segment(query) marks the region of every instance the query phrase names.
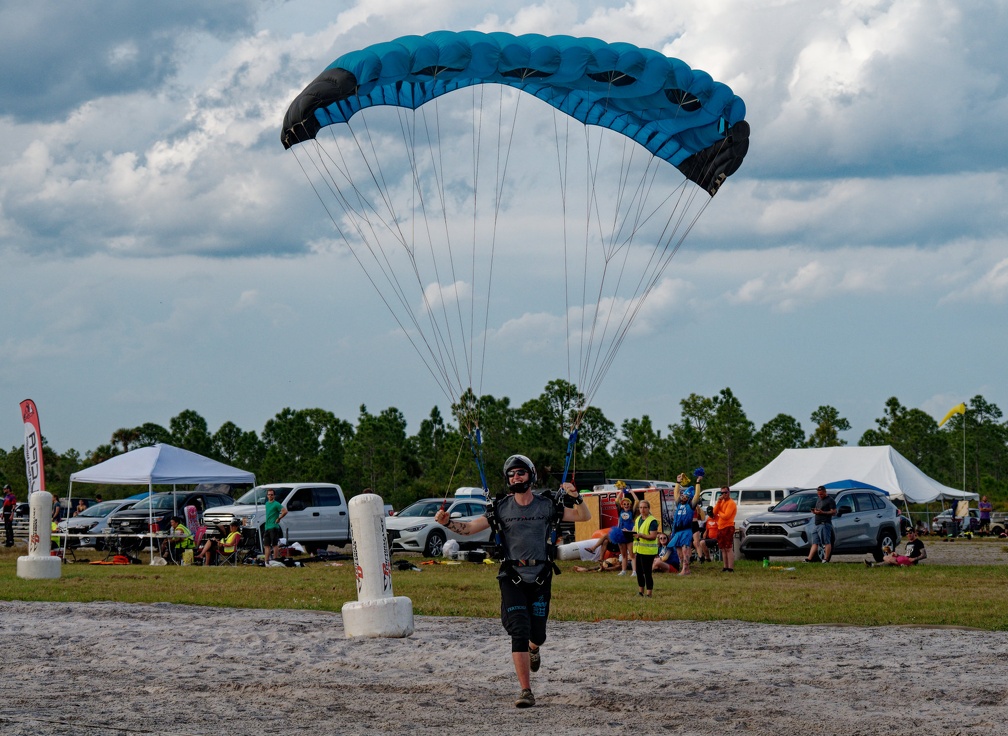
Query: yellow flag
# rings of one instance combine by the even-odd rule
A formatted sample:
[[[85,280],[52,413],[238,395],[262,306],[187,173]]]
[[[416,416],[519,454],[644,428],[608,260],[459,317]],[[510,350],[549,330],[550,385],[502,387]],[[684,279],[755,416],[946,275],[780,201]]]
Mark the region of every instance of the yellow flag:
[[[965,414],[966,410],[966,407],[964,403],[961,403],[953,408],[952,407],[939,424],[939,428],[943,425],[955,414]]]

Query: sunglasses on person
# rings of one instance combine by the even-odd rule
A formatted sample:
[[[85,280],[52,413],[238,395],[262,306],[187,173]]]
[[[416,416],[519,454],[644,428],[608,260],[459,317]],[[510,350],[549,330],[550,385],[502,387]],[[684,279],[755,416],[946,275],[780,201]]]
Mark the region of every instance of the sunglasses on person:
[[[529,471],[525,469],[519,468],[515,468],[507,471],[506,476],[510,478],[521,476],[529,476]]]

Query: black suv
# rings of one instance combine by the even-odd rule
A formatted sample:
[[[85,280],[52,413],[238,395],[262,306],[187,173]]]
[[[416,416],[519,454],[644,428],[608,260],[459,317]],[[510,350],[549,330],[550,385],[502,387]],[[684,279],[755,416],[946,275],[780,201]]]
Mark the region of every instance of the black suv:
[[[119,548],[128,551],[139,549],[145,545],[145,538],[137,536],[150,532],[170,531],[170,521],[173,516],[185,517],[184,508],[190,505],[194,505],[201,520],[206,510],[233,504],[233,499],[227,494],[198,491],[154,493],[150,498],[143,499],[130,508],[114,513],[107,524],[109,533],[124,535],[119,540]]]

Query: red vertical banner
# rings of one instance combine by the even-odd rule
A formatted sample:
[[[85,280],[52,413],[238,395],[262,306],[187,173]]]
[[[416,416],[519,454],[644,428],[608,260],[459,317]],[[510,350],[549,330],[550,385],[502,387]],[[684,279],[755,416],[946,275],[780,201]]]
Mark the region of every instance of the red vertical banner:
[[[42,446],[42,438],[37,410],[34,401],[27,399],[20,404],[25,430],[25,436],[24,449],[29,497],[34,491],[45,490],[44,465]]]

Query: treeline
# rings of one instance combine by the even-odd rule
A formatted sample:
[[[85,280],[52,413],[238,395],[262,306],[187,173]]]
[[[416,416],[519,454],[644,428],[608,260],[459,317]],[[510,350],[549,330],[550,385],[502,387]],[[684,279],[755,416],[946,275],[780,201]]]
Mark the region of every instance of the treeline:
[[[188,408],[170,420],[168,428],[155,423],[114,430],[109,441],[82,456],[73,448],[61,454],[44,444],[47,490],[65,494],[71,473],[136,448],[162,442],[184,448],[255,473],[258,482],[321,481],[338,482],[350,496],[369,486],[398,508],[419,497],[443,495],[459,485],[482,485],[478,456],[488,485],[495,491],[501,482],[499,469],[508,455],[518,451],[531,457],[541,474],[563,471],[573,416],[581,417],[571,463],[574,470],[601,470],[609,477],[667,479],[703,464],[709,484],[730,484],[758,470],[787,448],[840,446],[848,443],[839,436],[852,428],[836,408],[824,404],[811,413],[808,434],[798,419],[781,413],[757,429],[729,387],[710,397],[692,394],[681,401],[682,420],[663,429],[655,426],[649,416],[625,420],[618,428],[598,407],[584,407],[584,397],[566,380],[550,380],[541,395],[515,407],[507,397],[465,395],[452,409],[450,421],[435,407],[411,436],[403,414],[393,406],[373,415],[363,404],[354,424],[323,409],[283,409],[257,433],[227,421],[212,433],[202,415]],[[891,445],[930,476],[954,488],[962,487],[965,449],[966,489],[1008,500],[1005,463],[1008,446],[1008,428],[999,408],[978,395],[968,402],[967,413],[955,416],[943,427],[922,410],[904,407],[895,396],[888,400],[876,425],[861,436],[858,445]],[[26,488],[22,447],[0,452],[0,481],[10,482],[22,499]],[[127,489],[104,488],[105,499],[126,495]]]

